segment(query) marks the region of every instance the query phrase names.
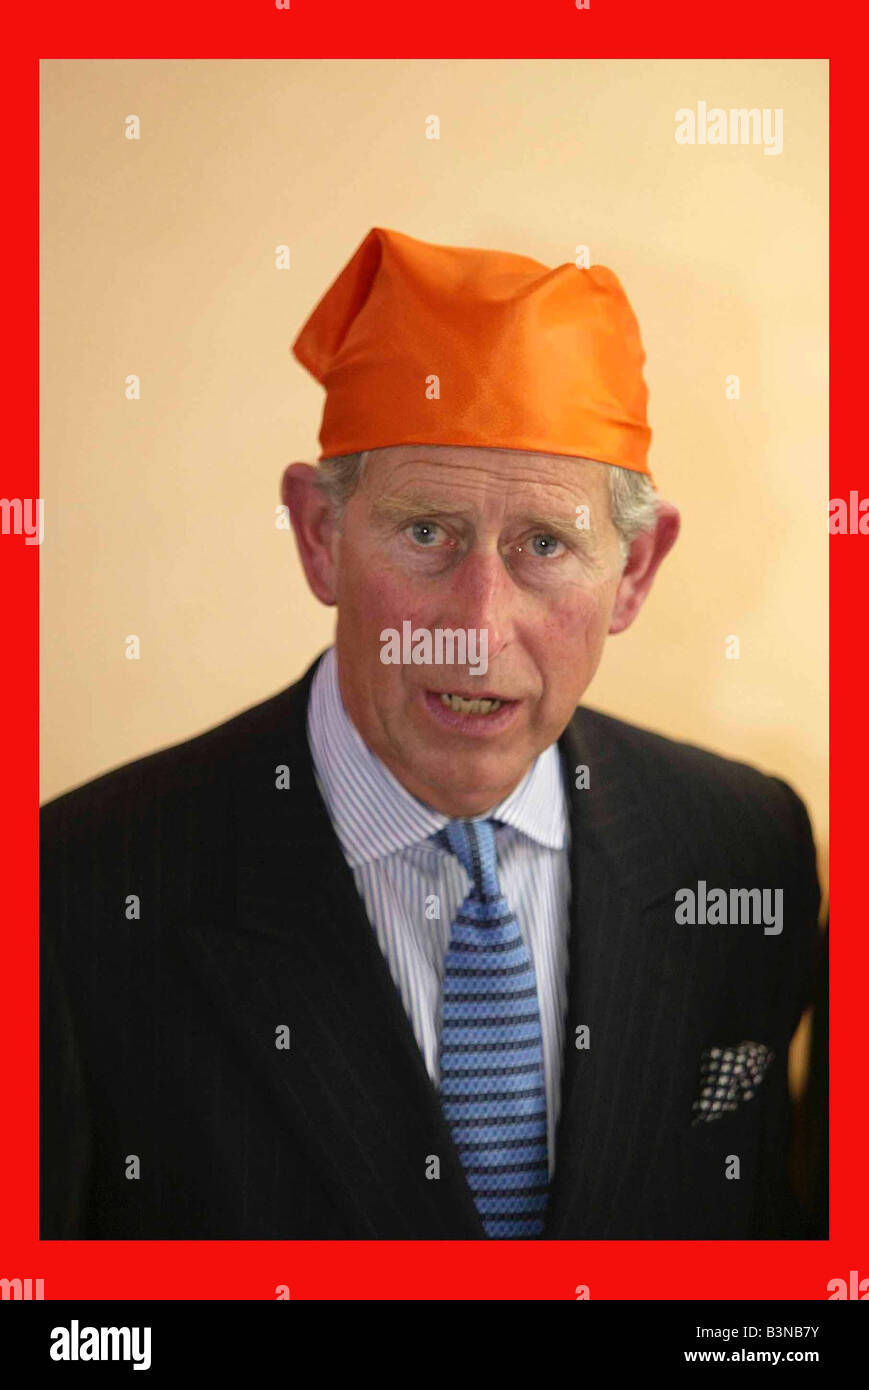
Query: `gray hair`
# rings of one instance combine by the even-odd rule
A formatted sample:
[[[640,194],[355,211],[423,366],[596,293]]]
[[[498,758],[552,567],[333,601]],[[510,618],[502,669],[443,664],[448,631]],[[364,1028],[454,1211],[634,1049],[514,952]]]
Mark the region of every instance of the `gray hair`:
[[[599,464],[608,470],[612,522],[619,534],[623,566],[626,561],[632,543],[637,535],[654,527],[657,513],[656,493],[647,475],[615,465]],[[318,465],[316,485],[331,503],[339,527],[346,506],[361,480],[366,461],[372,450],[323,459]]]

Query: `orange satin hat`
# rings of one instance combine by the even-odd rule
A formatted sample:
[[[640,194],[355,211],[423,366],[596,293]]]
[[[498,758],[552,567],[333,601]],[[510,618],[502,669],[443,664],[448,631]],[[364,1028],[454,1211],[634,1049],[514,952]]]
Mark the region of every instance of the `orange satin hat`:
[[[645,358],[637,321],[617,276],[604,265],[583,269],[569,262],[553,270],[530,258],[511,252],[430,244],[389,229],[373,228],[315,307],[291,348],[297,358],[326,389],[319,459],[380,447],[409,443],[489,447],[587,457],[650,475],[646,459],[652,434],[646,420],[647,388],[641,371]]]

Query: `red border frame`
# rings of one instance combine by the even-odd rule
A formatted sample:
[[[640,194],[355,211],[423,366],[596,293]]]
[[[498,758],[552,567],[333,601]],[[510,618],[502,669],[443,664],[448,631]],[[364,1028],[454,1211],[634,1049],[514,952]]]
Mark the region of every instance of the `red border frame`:
[[[276,1284],[289,1284],[292,1298],[574,1299],[577,1284],[588,1284],[593,1299],[827,1299],[827,1282],[854,1269],[869,1277],[866,1209],[863,1192],[865,1095],[860,1023],[869,947],[862,911],[862,811],[856,791],[866,785],[866,746],[862,733],[860,568],[869,539],[831,537],[832,645],[835,692],[831,755],[833,901],[839,927],[831,960],[831,1240],[807,1242],[564,1242],[513,1244],[402,1242],[38,1242],[37,994],[38,547],[24,547],[20,537],[0,537],[0,642],[9,664],[2,688],[4,742],[0,853],[6,967],[0,980],[0,1016],[4,1021],[3,1112],[10,1122],[0,1149],[1,1276],[45,1279],[45,1298],[274,1299]],[[862,380],[865,249],[851,185],[862,164],[863,64],[843,14],[778,0],[757,11],[704,12],[685,0],[662,7],[634,0],[592,0],[589,11],[577,11],[572,0],[539,0],[534,6],[440,0],[435,14],[421,4],[415,11],[372,0],[365,5],[293,0],[290,12],[276,11],[271,0],[181,6],[175,3],[60,5],[53,0],[36,11],[37,31],[24,22],[7,58],[0,100],[6,132],[7,187],[16,191],[3,226],[14,349],[5,367],[12,444],[3,459],[3,496],[38,497],[38,176],[39,58],[372,57],[831,58],[832,300],[832,458],[830,496],[844,497],[866,477],[867,464],[855,460],[844,406],[866,394]],[[806,265],[806,276],[825,274],[824,266]]]

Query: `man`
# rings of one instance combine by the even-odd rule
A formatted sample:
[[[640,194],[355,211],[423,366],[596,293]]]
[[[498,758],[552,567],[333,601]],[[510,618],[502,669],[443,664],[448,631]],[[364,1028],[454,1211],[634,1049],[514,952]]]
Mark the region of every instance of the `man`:
[[[577,706],[598,665],[606,636],[631,624],[678,532],[678,514],[651,486],[640,332],[619,280],[606,268],[548,267],[514,254],[432,245],[379,227],[369,233],[296,338],[295,355],[326,387],[320,467],[290,465],[282,489],[311,591],[337,610],[336,643],[291,688],[199,737],[116,770],[43,808],[42,1236],[120,1238],[723,1238],[800,1236],[802,1227],[788,1184],[788,1044],[810,994],[819,896],[805,807],[781,780]]]

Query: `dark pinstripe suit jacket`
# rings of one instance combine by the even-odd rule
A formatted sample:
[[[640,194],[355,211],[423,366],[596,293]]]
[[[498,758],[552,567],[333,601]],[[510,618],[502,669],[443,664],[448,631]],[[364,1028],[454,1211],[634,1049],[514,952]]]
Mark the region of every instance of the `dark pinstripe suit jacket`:
[[[483,1238],[483,1232],[435,1091],[314,781],[304,722],[313,667],[291,688],[198,737],[115,770],[43,807],[41,836],[41,1238]],[[572,811],[571,949],[563,1096],[547,1231],[551,1238],[741,1238],[803,1235],[786,1172],[790,1114],[786,1077],[787,1043],[810,994],[817,940],[818,889],[810,828],[803,804],[782,781],[580,707],[560,741]],[[703,1049],[751,1040],[773,1049],[773,1061],[754,1097],[712,1123],[691,1124]],[[760,925],[676,925],[674,893],[703,879],[711,887],[783,888],[784,931],[768,936]],[[591,788],[575,789],[574,768],[590,767]],[[276,790],[276,767],[290,767],[291,788]],[[724,1177],[729,1154],[740,1158],[740,1179]],[[427,1178],[429,1155],[440,1156],[440,1179]],[[588,1049],[574,1046],[580,1024],[590,1027]],[[275,1046],[280,1026],[290,1028],[290,1048]],[[126,916],[131,894],[140,900],[139,919]]]

